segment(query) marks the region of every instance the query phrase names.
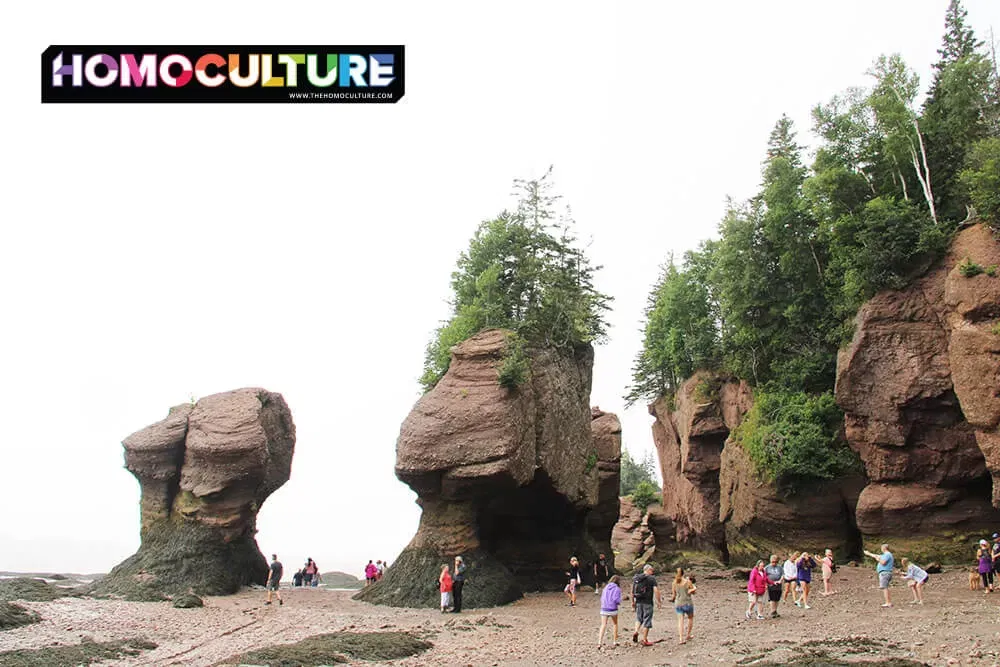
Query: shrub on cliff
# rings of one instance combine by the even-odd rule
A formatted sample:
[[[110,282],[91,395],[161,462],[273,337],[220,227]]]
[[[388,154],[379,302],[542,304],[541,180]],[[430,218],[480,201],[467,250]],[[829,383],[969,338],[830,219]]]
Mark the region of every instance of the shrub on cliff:
[[[606,331],[605,312],[611,299],[593,288],[593,274],[600,267],[593,267],[577,243],[568,213],[556,211],[557,196],[551,194],[550,171],[540,179],[513,183],[520,198],[515,212],[504,211],[494,219],[483,222],[474,234],[468,250],[461,255],[451,281],[453,315],[436,332],[426,351],[423,376],[419,379],[426,391],[432,388],[448,370],[450,348],[486,328],[506,328],[515,331],[526,345],[540,345],[568,351],[579,345],[602,340]],[[517,379],[516,357],[505,373],[507,383]]]
[[[795,491],[811,480],[837,478],[857,467],[857,457],[838,437],[842,416],[831,391],[815,396],[806,393],[767,389],[755,392],[753,406],[741,424],[733,431],[733,440],[745,449],[759,474],[765,479],[788,491]]]
[[[994,137],[977,142],[972,148],[967,158],[966,167],[959,176],[962,185],[967,189],[970,200],[980,216],[995,229],[1000,228],[1000,137]]]

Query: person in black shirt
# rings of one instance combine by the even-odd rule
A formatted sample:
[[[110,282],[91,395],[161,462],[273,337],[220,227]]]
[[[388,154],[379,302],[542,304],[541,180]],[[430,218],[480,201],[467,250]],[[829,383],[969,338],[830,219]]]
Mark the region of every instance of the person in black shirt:
[[[460,613],[462,608],[462,592],[464,587],[466,566],[461,556],[456,556],[454,564],[454,572],[452,584],[452,592],[453,604],[452,613]]]
[[[636,613],[636,626],[632,639],[634,643],[639,642],[640,630],[642,634],[641,645],[646,646],[654,645],[648,639],[648,632],[651,627],[654,610],[654,599],[658,606],[662,607],[661,593],[656,580],[653,576],[654,569],[651,565],[645,564],[642,573],[636,575],[633,580],[632,599],[632,606]]]
[[[277,597],[279,605],[283,605],[283,601],[281,597],[279,587],[283,572],[283,565],[277,558],[276,554],[272,554],[272,562],[269,567],[268,575],[266,583],[267,595],[267,599],[264,605],[271,605],[272,591]]]
[[[570,560],[571,569],[565,573],[569,579],[564,591],[570,599],[569,606],[575,606],[576,600],[576,588],[581,579],[580,574],[579,561],[574,555]]]
[[[610,567],[606,559],[605,554],[601,553],[597,562],[595,562],[594,567],[595,594],[600,594],[602,585],[606,585],[611,576]]]

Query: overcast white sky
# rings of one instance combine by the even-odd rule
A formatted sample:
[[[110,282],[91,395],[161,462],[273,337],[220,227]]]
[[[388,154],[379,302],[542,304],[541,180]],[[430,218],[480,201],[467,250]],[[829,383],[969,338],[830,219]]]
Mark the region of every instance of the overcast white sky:
[[[449,274],[477,224],[510,204],[511,179],[539,176],[549,164],[597,264],[605,265],[597,286],[616,298],[610,342],[597,350],[592,402],[623,415],[625,445],[636,457],[653,448],[645,407],[622,410],[647,292],[669,252],[681,253],[714,233],[728,194],[743,199],[754,192],[768,132],[781,113],[790,114],[807,142],[810,108],[848,86],[866,83],[864,71],[880,53],[899,51],[926,82],[940,42],[946,0],[766,1],[762,2],[377,3],[200,3],[69,2],[12,4],[0,26],[4,75],[2,175],[0,402],[3,412],[0,500],[0,570],[105,571],[138,548],[138,484],[122,466],[121,439],[193,397],[253,385],[284,394],[299,433],[291,480],[267,501],[259,516],[259,545],[291,565],[313,556],[322,568],[359,572],[368,559],[394,558],[415,532],[419,515],[414,494],[393,476],[395,438],[418,393],[417,380],[428,335],[446,315]],[[49,44],[405,44],[406,96],[398,105],[40,105],[39,54]],[[1000,2],[965,0],[979,36],[1000,25]]]

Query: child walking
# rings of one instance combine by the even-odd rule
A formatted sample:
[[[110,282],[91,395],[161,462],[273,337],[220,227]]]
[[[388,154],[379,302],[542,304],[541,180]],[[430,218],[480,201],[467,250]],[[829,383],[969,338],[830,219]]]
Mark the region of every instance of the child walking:
[[[612,575],[609,580],[603,591],[601,598],[601,612],[600,610],[601,622],[598,640],[598,649],[602,649],[603,641],[609,618],[613,625],[613,641],[612,646],[617,646],[619,629],[618,619],[619,609],[621,602],[621,598],[620,579],[618,575]]]

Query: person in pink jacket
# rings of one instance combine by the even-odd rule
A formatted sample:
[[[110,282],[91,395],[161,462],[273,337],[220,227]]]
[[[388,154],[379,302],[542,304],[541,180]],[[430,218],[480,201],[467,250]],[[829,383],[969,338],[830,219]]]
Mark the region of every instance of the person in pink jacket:
[[[763,560],[759,560],[751,571],[747,587],[749,604],[745,614],[746,619],[751,619],[755,606],[756,608],[756,619],[761,620],[765,619],[762,613],[763,600],[767,589],[767,577],[765,572]]]

